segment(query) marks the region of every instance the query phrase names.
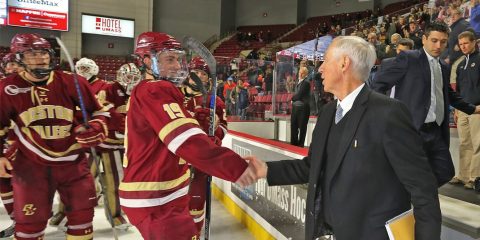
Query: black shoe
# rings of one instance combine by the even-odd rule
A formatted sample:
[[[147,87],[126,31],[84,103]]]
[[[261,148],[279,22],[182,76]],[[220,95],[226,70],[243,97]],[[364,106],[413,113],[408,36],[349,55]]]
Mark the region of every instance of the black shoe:
[[[473,185],[474,185],[473,187],[475,191],[480,192],[480,177],[477,177],[475,180]]]
[[[14,222],[11,226],[5,229],[0,232],[0,238],[4,238],[13,236],[15,232],[15,224]]]

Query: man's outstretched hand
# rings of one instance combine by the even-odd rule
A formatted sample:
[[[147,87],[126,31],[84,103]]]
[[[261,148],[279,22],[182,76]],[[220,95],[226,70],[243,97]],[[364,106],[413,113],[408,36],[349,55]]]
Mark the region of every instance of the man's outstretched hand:
[[[258,181],[258,179],[266,177],[268,169],[266,163],[253,156],[248,156],[244,158],[244,159],[249,162],[249,164],[247,168],[244,172],[236,182],[236,183],[242,187],[245,187],[254,183]]]

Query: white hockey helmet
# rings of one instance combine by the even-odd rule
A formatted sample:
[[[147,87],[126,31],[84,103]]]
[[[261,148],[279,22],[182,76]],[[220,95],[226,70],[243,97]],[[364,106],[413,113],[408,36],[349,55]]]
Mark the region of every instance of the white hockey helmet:
[[[97,75],[98,75],[99,69],[98,65],[92,59],[86,58],[84,57],[77,61],[75,65],[76,72],[80,75],[84,77],[88,80]]]
[[[127,94],[130,95],[131,92],[134,87],[141,81],[142,77],[141,71],[139,69],[134,63],[129,63],[121,66],[117,72],[116,80],[119,84],[123,86]]]

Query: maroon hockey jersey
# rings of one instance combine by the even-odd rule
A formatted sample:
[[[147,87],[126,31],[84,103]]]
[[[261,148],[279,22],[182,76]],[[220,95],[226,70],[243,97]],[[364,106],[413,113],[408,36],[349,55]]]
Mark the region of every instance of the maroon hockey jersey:
[[[79,124],[74,115],[76,110],[80,105],[72,74],[60,71],[52,71],[49,78],[44,86],[37,86],[27,80],[23,76],[24,72],[10,76],[0,82],[0,101],[2,105],[0,109],[0,132],[1,148],[5,142],[12,119],[15,124],[13,130],[19,142],[19,151],[27,158],[41,164],[48,165],[58,165],[67,164],[75,161],[81,157],[83,150],[75,138],[74,128]],[[90,114],[90,118],[97,118],[103,120],[110,115],[100,106],[91,90],[87,81],[82,77],[78,77],[78,80],[87,112]]]
[[[128,96],[123,89],[119,83],[115,82],[108,82],[104,80],[98,78],[90,83],[91,88],[98,100],[101,105],[109,109],[111,116],[107,124],[109,130],[108,135],[104,142],[99,145],[98,148],[111,149],[124,149],[124,135],[123,131],[119,131],[114,127],[119,124],[118,122],[124,120],[126,113],[126,104],[128,100]]]
[[[124,178],[119,187],[120,202],[124,210],[133,224],[137,224],[150,214],[153,207],[161,206],[187,195],[190,176],[189,168],[187,162],[207,173],[231,181],[236,181],[245,170],[248,165],[241,157],[227,148],[216,146],[199,126],[197,122],[183,106],[185,96],[170,82],[162,80],[158,81],[141,81],[133,90],[127,107],[126,154],[124,161]]]

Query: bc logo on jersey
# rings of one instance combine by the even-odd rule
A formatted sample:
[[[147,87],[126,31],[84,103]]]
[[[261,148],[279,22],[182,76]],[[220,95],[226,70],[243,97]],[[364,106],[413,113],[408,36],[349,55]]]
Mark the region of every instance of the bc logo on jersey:
[[[35,208],[33,204],[27,204],[23,207],[22,211],[25,212],[26,217],[27,216],[34,215],[36,210],[37,210],[36,207]]]

